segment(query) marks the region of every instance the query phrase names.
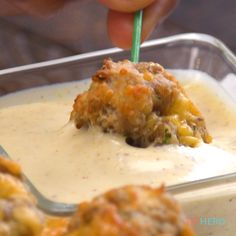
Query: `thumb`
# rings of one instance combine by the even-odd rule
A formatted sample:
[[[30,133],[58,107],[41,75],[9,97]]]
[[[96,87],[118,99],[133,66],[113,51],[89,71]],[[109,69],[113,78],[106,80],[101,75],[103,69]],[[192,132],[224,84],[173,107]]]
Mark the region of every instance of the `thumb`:
[[[140,9],[142,9],[146,7],[156,0],[97,0],[101,3],[109,8],[109,9],[121,12],[128,12],[126,13],[134,12]]]

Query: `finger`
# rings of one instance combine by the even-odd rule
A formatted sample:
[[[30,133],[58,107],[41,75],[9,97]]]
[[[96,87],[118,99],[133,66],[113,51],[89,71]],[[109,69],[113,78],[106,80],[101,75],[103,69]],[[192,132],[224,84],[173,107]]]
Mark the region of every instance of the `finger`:
[[[16,15],[20,14],[21,13],[23,12],[18,8],[12,4],[7,1],[9,0],[0,0],[0,16]]]
[[[115,11],[131,13],[132,12],[134,12],[140,9],[142,9],[146,7],[156,0],[97,0],[101,3],[106,6],[110,9]]]
[[[68,0],[26,0],[22,1],[16,0],[9,0],[9,2],[13,4],[20,9],[26,13],[34,15],[39,15],[37,16],[43,15],[47,15],[57,10],[65,4],[65,2],[68,2]]]
[[[107,21],[108,21],[107,25],[108,29],[108,34],[111,41],[114,45],[124,49],[128,49],[131,48],[132,36],[133,28],[134,14],[132,13],[123,13],[111,10],[108,13],[108,17]]]
[[[165,20],[169,14],[170,14],[177,4],[178,0],[158,0],[156,1],[145,9],[144,14],[143,26],[142,35],[142,41],[143,41],[149,36],[156,26]]]
[[[134,14],[130,13],[121,13],[116,11],[110,10],[108,14],[108,33],[111,40],[113,44],[124,49],[130,49],[132,44],[132,36],[133,28]],[[157,0],[151,4],[151,5],[144,9],[143,23],[142,34],[142,42],[148,37],[155,27],[156,25],[161,23],[167,16],[175,6],[178,0]]]

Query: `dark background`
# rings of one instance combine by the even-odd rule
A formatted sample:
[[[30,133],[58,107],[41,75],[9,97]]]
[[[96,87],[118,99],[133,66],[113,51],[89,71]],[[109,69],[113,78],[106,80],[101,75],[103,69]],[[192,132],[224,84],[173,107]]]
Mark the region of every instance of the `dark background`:
[[[52,17],[48,18],[35,18],[22,16],[0,17],[0,69],[31,63],[43,61],[101,49],[112,47],[106,33],[106,9],[98,4],[93,0],[79,0],[73,2]],[[236,0],[181,0],[178,6],[171,16],[160,26],[156,28],[150,38],[153,39],[185,32],[198,32],[210,34],[222,40],[230,49],[236,53]]]

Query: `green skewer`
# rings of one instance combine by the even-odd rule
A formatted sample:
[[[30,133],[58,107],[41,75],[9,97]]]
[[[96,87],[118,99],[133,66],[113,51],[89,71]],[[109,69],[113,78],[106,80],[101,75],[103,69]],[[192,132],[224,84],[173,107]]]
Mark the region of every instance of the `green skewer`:
[[[135,13],[134,22],[134,27],[132,39],[131,59],[131,61],[135,63],[139,61],[139,57],[140,47],[141,40],[142,24],[142,18],[143,12],[144,11],[140,10]]]

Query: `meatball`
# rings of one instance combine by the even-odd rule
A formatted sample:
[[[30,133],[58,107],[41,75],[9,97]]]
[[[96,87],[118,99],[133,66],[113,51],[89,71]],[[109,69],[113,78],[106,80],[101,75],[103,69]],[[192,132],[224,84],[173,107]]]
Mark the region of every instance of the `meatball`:
[[[124,136],[130,145],[142,147],[146,147],[151,144],[155,145],[168,144],[181,144],[194,147],[202,140],[206,143],[210,143],[212,139],[206,128],[205,122],[200,112],[190,100],[177,80],[160,65],[156,63],[150,62],[133,63],[127,60],[125,60],[115,63],[110,59],[106,59],[103,66],[92,78],[92,82],[89,90],[77,96],[74,103],[70,119],[73,120],[77,128],[98,126],[105,132],[111,132],[118,133]]]
[[[36,203],[32,195],[28,192],[26,187],[22,181],[21,170],[19,166],[14,162],[0,157],[0,236],[40,236],[43,224],[43,216],[40,212],[36,207]]]
[[[77,213],[71,218],[66,236],[147,236],[193,236],[195,235],[187,221],[178,204],[165,190],[163,186],[156,189],[145,186],[126,186],[121,188],[112,190],[102,195],[97,197],[90,202],[86,202],[79,205]]]

